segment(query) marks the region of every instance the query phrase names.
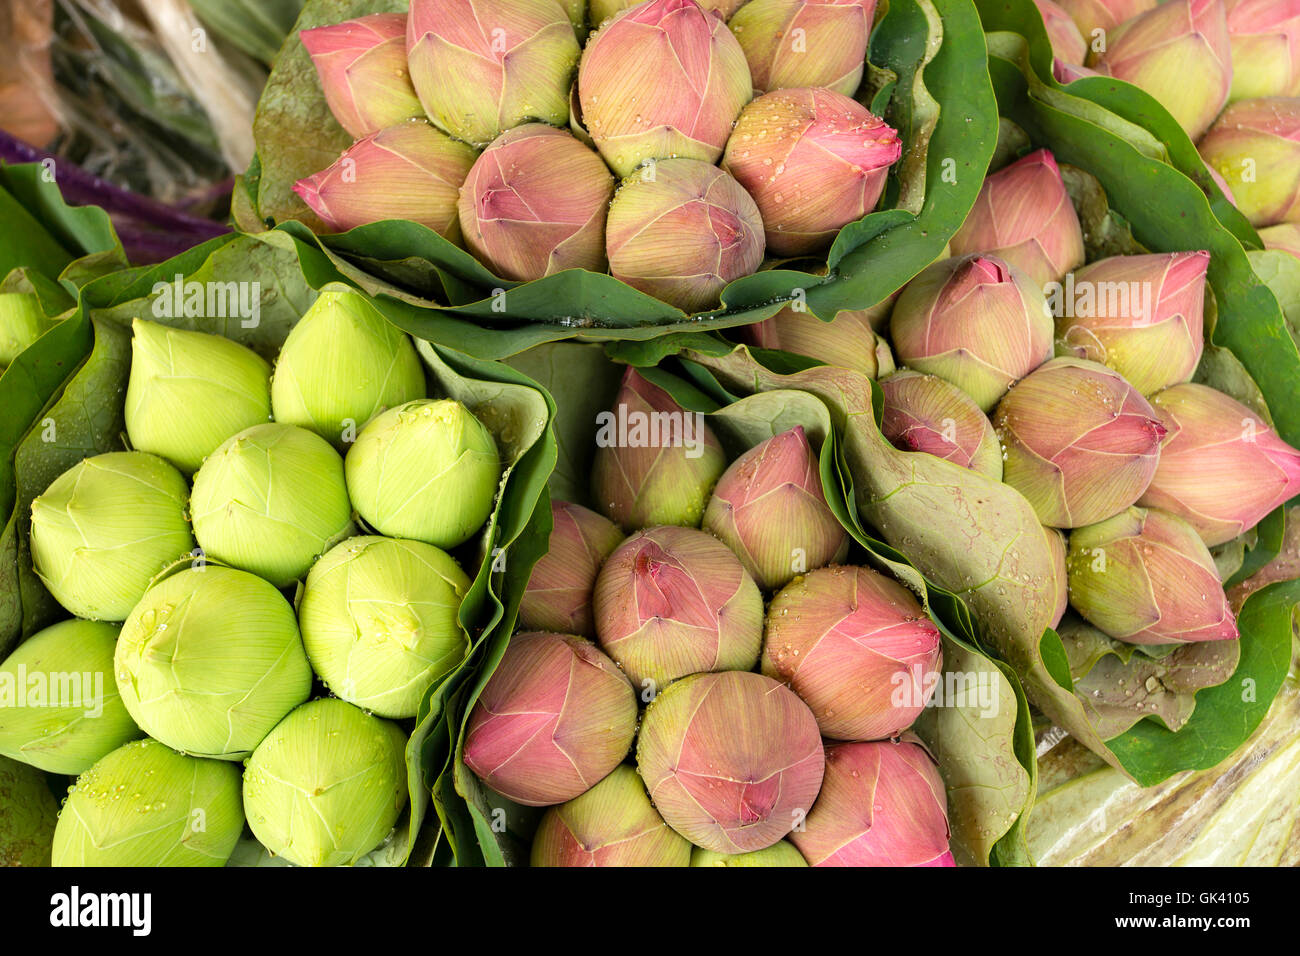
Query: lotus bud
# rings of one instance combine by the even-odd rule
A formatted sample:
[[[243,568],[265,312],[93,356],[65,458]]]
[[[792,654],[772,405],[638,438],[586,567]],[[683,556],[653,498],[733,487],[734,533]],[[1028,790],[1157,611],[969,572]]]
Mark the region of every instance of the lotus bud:
[[[74,619],[52,625],[24,641],[0,666],[0,754],[52,773],[74,775],[87,771],[95,762],[127,741],[143,736],[123,706],[114,681],[113,658],[118,626]]]
[[[837,744],[826,748],[826,768],[823,788],[802,830],[792,833],[791,840],[811,866],[948,867],[955,865],[949,846],[946,793],[935,762],[921,744],[911,735],[899,741]]]
[[[881,429],[886,438],[898,449],[924,452],[948,460],[999,481],[1003,475],[1000,444],[988,419],[971,397],[956,386],[938,377],[903,369],[880,380],[884,400]]]
[[[292,188],[331,230],[341,233],[366,224],[387,220],[409,220],[425,226],[449,241],[458,243],[461,238],[457,207],[459,191],[477,156],[474,148],[449,138],[422,120],[411,120],[386,128],[355,143],[330,168],[298,181]]]
[[[1054,58],[1053,65],[1053,75],[1057,82],[1066,85],[1084,77],[1103,75],[1087,67],[1068,63],[1058,58]]]
[[[1073,65],[1081,65],[1086,61],[1088,46],[1079,28],[1066,10],[1052,0],[1033,0],[1043,20],[1053,53],[1057,59]]]
[[[796,848],[789,842],[782,840],[764,849],[747,853],[733,854],[718,853],[700,848],[694,848],[691,855],[690,866],[695,867],[807,867],[808,865]]]
[[[738,330],[747,341],[761,348],[781,350],[806,356],[827,364],[851,369],[873,378],[888,374],[895,369],[893,355],[885,338],[872,325],[873,310],[841,310],[829,321],[824,321],[809,311],[797,311],[788,305],[771,318]]]
[[[603,24],[590,38],[582,58],[579,73],[579,93],[585,125],[609,166],[623,178],[645,161],[680,157],[712,164],[718,160],[739,112],[752,96],[751,78],[743,50],[722,19],[705,11],[693,0],[650,0],[622,12]]]
[[[857,90],[863,77],[869,35],[876,5],[875,0],[752,0],[742,6],[729,21],[730,28],[739,41],[750,67],[755,89],[764,92],[780,89],[821,87],[851,97]]]
[[[501,277],[525,282],[573,267],[604,273],[606,212],[614,190],[614,179],[598,155],[565,131],[542,124],[526,124],[503,133],[478,157],[460,193],[459,219],[467,248]]]
[[[1054,612],[1049,626],[1057,629],[1068,608],[1069,599],[1066,539],[1064,534],[1059,530],[1045,527],[1044,531],[1047,538],[1054,566],[1057,598]]]
[[[896,131],[851,98],[827,89],[789,89],[768,93],[755,99],[740,114],[723,158],[723,167],[753,196],[762,218],[768,252],[778,256],[811,255],[829,248],[840,228],[872,211],[884,189],[890,166],[901,157],[902,143]]]
[[[996,258],[971,255],[941,260],[926,268],[903,289],[891,317],[891,332],[897,358],[912,369],[938,376],[961,388],[987,413],[1013,384],[1052,356],[1053,320],[1042,292],[1024,273]]]
[[[385,320],[360,293],[351,291],[324,291],[290,331],[277,360],[271,388],[272,408],[276,422],[308,428],[343,451],[365,424],[381,411],[426,396],[424,371],[410,337]]]
[[[53,322],[46,317],[37,297],[30,293],[0,293],[0,371],[10,365],[23,351],[52,326]]]
[[[0,756],[0,863],[0,867],[49,867],[51,863],[51,849],[58,813],[58,807],[45,774],[35,768]]]
[[[177,329],[138,319],[133,320],[132,359],[125,404],[125,421],[132,448],[163,457],[187,475],[197,470],[204,458],[228,438],[245,428],[271,420],[269,364],[253,351],[222,336]]]
[[[1202,159],[1202,164],[1206,171],[1225,197],[1234,208],[1237,206],[1235,196],[1227,182],[1218,170],[1211,166]]]
[[[1064,357],[1051,360],[1014,387],[998,406],[992,422],[1004,450],[1004,480],[1030,502],[1042,524],[1059,528],[1074,528],[1099,522],[1124,510],[1142,495],[1155,472],[1166,430],[1149,402],[1113,370],[1086,360]]]
[[[193,550],[195,544],[186,515],[188,487],[178,470],[156,456],[137,451],[108,453],[84,459],[62,474],[31,505],[31,544],[32,566],[54,598],[74,615],[92,620],[123,621],[148,589],[151,579],[165,567]]]
[[[696,672],[752,668],[757,662],[762,639],[763,601],[755,583],[732,550],[712,536],[696,529],[659,527],[635,533],[612,553],[598,575],[592,601],[597,633],[602,649],[619,664],[634,684],[652,694],[674,680]]]
[[[598,414],[597,446],[592,469],[591,491],[599,509],[625,531],[660,525],[699,526],[711,489],[726,467],[726,459],[716,436],[704,421],[703,414],[686,412],[669,394],[628,367],[612,412]]]
[[[589,32],[587,22],[588,5],[587,0],[559,0],[561,7],[565,10],[575,34],[576,39],[580,45],[584,42]]]
[[[406,15],[398,13],[379,13],[332,25],[299,31],[300,38],[318,72],[327,104],[340,125],[356,140],[411,118],[423,117],[423,109],[411,84],[406,57]]]
[[[621,12],[636,6],[644,0],[590,0],[590,21],[593,27],[599,27],[607,20]],[[746,4],[747,0],[697,0],[698,4],[704,11],[713,13],[725,22],[742,6]]]
[[[115,650],[115,676],[123,704],[142,731],[178,751],[225,760],[246,758],[286,713],[308,698],[312,678],[292,607],[271,584],[247,572],[224,567],[200,565],[169,576],[150,589],[124,623]]]
[[[1084,263],[1085,257],[1081,226],[1054,158],[1045,148],[1031,153],[986,178],[971,213],[950,242],[954,256],[979,253],[996,257],[1022,272],[1039,287],[1062,280],[1065,274]]]
[[[1238,209],[1256,226],[1268,226],[1283,222],[1300,222],[1300,97],[1273,97],[1238,101],[1229,106],[1197,145],[1206,163],[1218,170],[1229,183]]]
[[[1167,431],[1154,477],[1138,503],[1172,513],[1190,523],[1209,547],[1220,545],[1248,531],[1275,508],[1300,493],[1300,452],[1283,441],[1268,424],[1243,404],[1208,386],[1187,383],[1168,389],[1151,398],[1155,412]]]
[[[482,526],[491,513],[502,471],[494,435],[459,401],[444,399],[413,401],[380,414],[365,427],[345,459],[346,484],[354,506],[364,522],[383,535],[417,539],[445,549],[464,543]]]
[[[774,590],[787,584],[795,575],[845,558],[849,543],[849,535],[826,503],[817,460],[801,425],[757,444],[738,458],[721,477],[706,508],[702,527],[730,547],[746,570],[763,590]]]
[[[1156,7],[1159,0],[1054,0],[1060,7],[1072,17],[1081,34],[1089,43],[1102,38],[1121,24]]]
[[[767,677],[741,670],[709,674],[695,674],[671,685],[657,695],[644,714],[636,755],[638,770],[658,811],[672,828],[700,848],[724,854],[746,853],[771,847],[803,821],[821,786],[824,762],[823,747],[813,715],[792,691]]]
[[[464,762],[485,784],[515,802],[531,807],[563,803],[585,793],[617,767],[627,754],[636,733],[637,713],[636,695],[626,676],[594,644],[577,636],[535,632],[515,633],[471,712],[464,742]]]
[[[238,432],[211,454],[195,475],[191,503],[195,535],[207,558],[254,573],[283,588],[303,577],[320,554],[354,532],[342,458],[323,437],[293,425],[266,423]]]
[[[551,506],[553,525],[547,551],[534,566],[519,607],[519,625],[526,630],[540,630],[594,637],[596,632],[592,607],[592,596],[600,566],[625,538],[620,529],[601,515],[575,504],[552,499]]]
[[[268,850],[298,866],[350,866],[381,843],[392,831],[407,800],[406,736],[398,726],[338,699],[319,699],[300,705],[275,727],[247,761],[242,788],[244,806],[252,832]]]
[[[1233,73],[1230,101],[1269,96],[1300,96],[1300,0],[1225,0],[1226,20],[1230,43]]]
[[[1140,393],[1148,396],[1166,387],[1192,378],[1203,352],[1204,294],[1209,257],[1208,251],[1111,257],[1086,266],[1070,275],[1062,289],[1049,292],[1049,304],[1056,316],[1057,352],[1104,364],[1120,373]]]
[[[616,867],[683,867],[691,864],[692,846],[666,824],[652,805],[640,778],[631,766],[618,766],[587,792],[559,806],[551,807],[543,816],[533,839],[530,864],[535,867],[577,867],[581,866]]]
[[[763,223],[753,199],[729,174],[711,165],[693,159],[670,159],[654,163],[652,176],[635,175],[623,181],[608,211],[606,240],[612,276],[689,314],[717,307],[722,291],[731,280],[754,273],[762,261],[764,246]]]
[[[1070,603],[1087,621],[1116,640],[1138,645],[1170,644],[1237,639],[1238,629],[1211,555],[1193,527],[1181,518],[1155,508],[1130,507],[1102,522],[1075,530],[1070,536],[1067,561]]]
[[[932,692],[935,676],[941,669],[940,633],[906,587],[868,568],[839,566],[816,570],[788,585],[773,598],[767,614],[761,672],[790,686],[812,710],[823,737],[846,740],[873,740],[894,736],[909,727],[922,712]]]
[[[1287,252],[1300,260],[1300,222],[1295,223],[1284,223],[1259,230],[1258,234],[1266,249],[1275,249]]]
[[[1227,101],[1234,71],[1222,0],[1169,0],[1117,27],[1106,37],[1106,48],[1095,65],[1099,71],[1141,87],[1163,105],[1195,142],[1214,120]]]
[[[245,820],[239,793],[239,771],[231,764],[178,754],[157,740],[147,739],[127,743],[102,758],[76,780],[60,813],[53,840],[52,862],[55,867],[216,867],[225,865],[242,833]]]
[[[306,653],[315,672],[336,695],[384,718],[413,718],[426,691],[463,662],[470,644],[458,618],[461,603],[472,582],[448,554],[424,542],[359,535],[333,547],[310,570],[299,608],[299,621]]]
[[[407,27],[407,47],[411,78],[420,100],[433,123],[457,139],[479,146],[486,145],[506,130],[533,120],[560,126],[568,121],[568,92],[580,49],[567,13],[555,0],[412,0]]]

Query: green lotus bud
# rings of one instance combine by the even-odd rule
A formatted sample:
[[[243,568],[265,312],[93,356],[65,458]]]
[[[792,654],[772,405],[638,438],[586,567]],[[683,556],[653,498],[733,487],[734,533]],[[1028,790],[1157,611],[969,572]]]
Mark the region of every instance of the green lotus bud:
[[[114,680],[114,650],[119,628],[115,625],[73,619],[48,627],[23,642],[0,666],[0,754],[52,773],[75,775],[87,770],[99,759],[125,742],[142,736],[122,702]]]
[[[587,792],[561,805],[550,808],[542,817],[533,840],[530,863],[533,867],[618,866],[683,867],[691,864],[691,845],[667,825],[652,806],[642,781],[631,766],[619,766]]]
[[[606,518],[581,506],[553,499],[551,505],[553,524],[547,551],[535,565],[520,604],[518,617],[521,628],[595,637],[595,628],[592,607],[592,595],[599,568],[624,538],[620,529]]]
[[[911,368],[941,377],[966,391],[985,412],[991,409],[1010,386],[1052,356],[1053,320],[1042,292],[1027,275],[997,258],[970,255],[942,260],[926,268],[904,288],[891,315],[891,334],[898,359]]]
[[[602,648],[621,666],[635,685],[652,693],[674,680],[700,671],[750,670],[757,661],[762,639],[763,601],[755,583],[733,552],[712,536],[696,529],[657,527],[634,534],[608,558],[597,579],[593,599],[597,634]]]
[[[794,576],[845,558],[849,543],[848,533],[827,505],[820,478],[819,465],[801,425],[766,440],[741,455],[720,478],[704,514],[703,527],[729,547],[761,588],[771,591],[786,585]]]
[[[242,833],[244,822],[239,790],[239,771],[231,764],[178,754],[157,740],[147,739],[128,743],[106,755],[76,780],[60,813],[53,841],[53,865],[57,867],[217,867],[225,865]]]
[[[1058,627],[1068,608],[1069,595],[1068,586],[1067,559],[1066,539],[1064,534],[1056,529],[1044,527],[1055,570],[1056,604],[1050,624],[1052,628]]]
[[[250,573],[218,566],[201,566],[177,572],[151,588],[124,623],[115,652],[116,681],[125,707],[142,730],[178,751],[226,760],[237,760],[248,755],[284,715],[308,698],[312,679],[292,607],[272,585]]]
[[[646,709],[637,746],[637,766],[656,808],[670,826],[697,846],[719,853],[745,853],[770,847],[804,821],[821,787],[824,765],[823,747],[813,715],[791,690],[763,675],[740,671],[693,675],[670,685]]]
[[[1018,383],[999,404],[992,421],[1004,449],[1004,481],[1022,494],[1033,507],[1041,523],[1050,527],[1075,528],[1101,521],[1123,511],[1143,494],[1155,473],[1166,429],[1149,403],[1115,371],[1087,360],[1064,357],[1053,359]]]
[[[875,0],[749,0],[729,20],[729,26],[743,49],[751,71],[755,89],[764,92],[780,89],[807,88],[826,88],[846,96],[853,96],[859,87],[864,70],[869,36],[876,6]]]
[[[56,600],[76,616],[93,620],[123,621],[148,588],[152,578],[172,562],[190,553],[195,544],[186,515],[188,489],[182,475],[164,460],[142,452],[112,452],[84,459],[60,476],[32,503],[30,540],[33,568]]]
[[[592,643],[573,635],[524,632],[512,636],[503,657],[473,707],[464,736],[464,762],[485,784],[515,802],[530,806],[543,806],[566,802],[587,792],[623,761],[636,734],[637,698],[625,674]]]
[[[446,549],[466,541],[483,525],[491,513],[502,471],[497,447],[491,432],[460,402],[444,399],[413,401],[380,414],[365,427],[346,456],[345,465],[347,487],[356,510],[368,525],[384,535],[417,539]]]
[[[829,321],[823,321],[809,311],[799,311],[787,306],[770,319],[736,330],[742,340],[762,348],[781,350],[810,357],[826,364],[852,369],[873,378],[888,374],[896,369],[889,343],[878,331],[880,309],[858,310],[841,310]],[[887,300],[884,305],[892,307],[892,302]]]
[[[1132,644],[1177,644],[1201,641],[1238,639],[1238,629],[1210,552],[1190,524],[1171,514],[1152,508],[1130,507],[1104,521],[1074,531],[1070,536],[1067,561],[1071,604],[1086,620],[1113,638]]]
[[[426,396],[424,371],[410,337],[385,320],[357,291],[324,291],[291,330],[279,354],[271,386],[271,400],[275,421],[313,430],[342,451],[368,421],[383,410]]]
[[[45,315],[36,296],[30,293],[0,293],[0,369],[7,367],[30,345],[53,325]]]
[[[884,397],[881,430],[894,446],[903,450],[924,452],[950,461],[1000,481],[1002,477],[1001,448],[990,422],[972,398],[956,386],[939,377],[902,369],[879,380]]]
[[[406,736],[396,724],[373,716],[339,699],[321,699],[302,704],[277,724],[247,760],[243,780],[243,803],[253,834],[270,852],[300,866],[349,866],[381,843],[394,827],[407,800]]]
[[[460,664],[469,650],[468,639],[458,619],[460,605],[472,582],[447,553],[422,542],[360,535],[343,542],[324,555],[310,570],[299,608],[299,620],[307,656],[319,677],[340,697],[382,717],[414,718],[426,690]]]
[[[626,531],[659,525],[699,526],[712,487],[726,467],[726,458],[716,437],[701,414],[685,412],[668,393],[628,367],[613,409],[597,416],[596,450],[592,468],[591,489],[597,508]]]
[[[133,448],[164,457],[187,475],[196,471],[206,456],[237,431],[271,420],[269,364],[251,350],[221,336],[178,329],[139,319],[133,320],[132,361],[125,403],[125,424]]]
[[[1225,0],[1226,20],[1230,43],[1233,72],[1230,101],[1267,96],[1300,96],[1300,0]]]
[[[0,756],[0,867],[48,867],[51,863],[51,847],[59,808],[44,774],[33,767]]]
[[[1257,227],[1300,221],[1300,97],[1267,97],[1236,102],[1229,106],[1199,142],[1198,149],[1206,163],[1219,171],[1228,182],[1238,209]]]
[[[797,849],[789,842],[782,840],[764,849],[746,853],[734,854],[717,853],[697,847],[692,850],[690,863],[691,867],[808,867],[807,863]]]
[[[355,531],[344,477],[343,460],[324,438],[305,429],[280,423],[269,423],[250,427],[231,437],[208,457],[195,476],[191,504],[196,539],[208,558],[257,574],[280,588],[302,578],[320,554]]]
[[[756,271],[762,260],[764,247],[763,221],[753,198],[731,175],[709,164],[694,159],[674,158],[661,160],[622,181],[608,212],[606,238],[612,276],[687,313],[715,308],[728,282]]]
[[[873,740],[896,736],[910,726],[926,706],[942,668],[941,635],[908,588],[866,567],[832,567],[819,569],[791,583],[773,598],[767,613],[762,662],[762,672],[789,685],[812,710],[824,737],[843,740]]]

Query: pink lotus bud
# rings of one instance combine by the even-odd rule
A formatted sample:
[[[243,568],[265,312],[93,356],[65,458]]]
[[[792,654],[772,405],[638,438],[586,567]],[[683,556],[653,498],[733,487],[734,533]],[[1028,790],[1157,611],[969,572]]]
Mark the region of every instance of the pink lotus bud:
[[[997,257],[1026,274],[1029,279],[1041,287],[1052,281],[1060,281],[1067,272],[1085,263],[1081,226],[1054,158],[1048,150],[1037,150],[986,178],[971,214],[950,242],[953,255],[983,254]]]
[[[761,92],[791,88],[822,87],[850,97],[856,92],[863,76],[868,41],[876,5],[875,0],[749,0],[730,18],[729,25],[744,51],[753,77],[754,88]]]
[[[1053,52],[1057,59],[1073,65],[1082,65],[1086,60],[1088,49],[1085,39],[1068,12],[1052,0],[1033,0],[1042,18]]]
[[[997,258],[971,255],[940,260],[926,268],[905,287],[895,306],[891,319],[891,332],[898,361],[913,369],[936,375],[958,386],[973,398],[982,410],[989,411],[1013,383],[1052,357],[1053,319],[1040,289],[1025,274]]]
[[[1100,30],[1104,34],[1108,34],[1121,24],[1156,7],[1159,0],[1056,0],[1057,4],[1073,19],[1085,41],[1090,43],[1101,38],[1094,32]]]
[[[638,5],[645,0],[591,0],[589,10],[590,23],[595,29],[615,15]],[[724,21],[729,20],[739,7],[745,4],[746,0],[697,0],[700,7],[707,12],[711,12]]]
[[[553,524],[547,551],[534,566],[519,608],[519,623],[522,628],[594,637],[595,629],[591,601],[597,574],[604,561],[623,540],[623,535],[617,526],[597,513],[565,501],[551,500]]]
[[[1088,360],[1063,357],[1051,360],[1012,388],[996,409],[992,422],[1004,449],[1004,481],[1022,494],[1032,505],[1040,521],[1049,527],[1074,528],[1105,520],[1133,504],[1146,489],[1156,469],[1165,430],[1150,403],[1115,371]]]
[[[1167,430],[1155,475],[1138,503],[1173,513],[1192,524],[1208,547],[1224,543],[1251,529],[1271,511],[1300,492],[1300,452],[1283,441],[1274,430],[1247,407],[1211,387],[1188,383],[1168,389],[1151,398],[1153,407]]]
[[[1226,103],[1234,71],[1222,0],[1169,0],[1115,28],[1106,39],[1106,48],[1095,65],[1098,70],[1141,87],[1163,105],[1194,141],[1207,129]]]
[[[1103,75],[1088,67],[1068,63],[1056,57],[1053,62],[1053,74],[1058,83],[1065,85],[1084,77]]]
[[[737,115],[752,95],[751,81],[743,50],[720,18],[701,9],[693,0],[650,0],[616,15],[592,35],[584,52],[579,73],[579,93],[585,125],[608,164],[620,176],[627,176],[645,160],[679,157],[713,163],[719,159]]]
[[[606,236],[611,275],[688,313],[714,308],[724,287],[734,279],[753,273],[762,261],[764,246],[763,222],[753,199],[729,174],[707,163],[693,159],[668,159],[657,162],[623,181],[609,209]]]
[[[824,737],[842,740],[874,740],[895,736],[910,727],[929,701],[942,660],[939,632],[908,588],[868,568],[837,566],[816,570],[788,585],[773,598],[767,616],[762,658],[762,673],[788,684],[812,710]]]
[[[318,72],[327,104],[342,127],[354,138],[362,138],[411,118],[422,118],[424,113],[410,81],[406,53],[406,14],[384,13],[366,16],[340,23],[301,31],[300,38]]]
[[[701,414],[686,412],[662,389],[646,380],[634,368],[628,367],[612,411],[597,415],[596,451],[592,468],[591,490],[598,509],[626,531],[659,525],[699,526],[711,489],[726,467],[726,458],[718,441]]]
[[[714,674],[695,674],[671,685],[656,697],[645,712],[637,747],[637,766],[656,808],[671,827],[700,848],[730,855],[762,849],[776,843],[805,818],[822,784],[824,753],[815,718],[792,691],[762,675],[737,670]]]
[[[296,182],[294,190],[331,229],[342,232],[364,224],[391,219],[406,219],[426,226],[450,241],[458,242],[461,234],[457,216],[458,193],[476,158],[473,148],[449,138],[422,120],[409,120],[357,141],[328,169]]]
[[[1150,395],[1166,387],[1191,378],[1202,356],[1204,294],[1209,255],[1206,251],[1130,256],[1117,256],[1095,262],[1067,276],[1065,284],[1049,290],[1048,301],[1056,317],[1057,353],[1089,359],[1114,369],[1143,395]]]
[[[1065,535],[1059,530],[1045,527],[1044,529],[1052,555],[1056,578],[1057,602],[1050,624],[1052,628],[1058,627],[1068,607],[1069,596],[1067,570],[1067,555]]]
[[[1256,226],[1268,226],[1283,222],[1300,222],[1300,97],[1272,97],[1235,102],[1227,108],[1197,146],[1206,163],[1220,172],[1230,185],[1237,208]]]
[[[691,864],[692,845],[666,824],[652,805],[637,771],[629,766],[619,766],[587,792],[561,805],[549,808],[543,816],[535,833],[531,850],[530,865],[534,867],[611,867],[616,866],[685,867]]]
[[[1300,260],[1300,223],[1285,223],[1259,230],[1258,234],[1266,249],[1274,249],[1287,252]]]
[[[515,802],[532,807],[565,802],[589,790],[616,767],[626,755],[636,733],[637,712],[636,695],[624,674],[593,644],[576,636],[524,631],[512,636],[506,651],[471,711],[464,744],[464,762],[485,784]]]
[[[827,748],[824,785],[803,830],[793,833],[791,839],[811,866],[955,866],[949,845],[946,793],[933,758],[911,734],[899,741],[836,744]]]
[[[1113,638],[1132,644],[1174,644],[1238,638],[1238,630],[1210,552],[1192,527],[1180,518],[1154,508],[1131,507],[1097,524],[1075,530],[1069,537],[1068,578],[1071,605],[1089,622]]]
[[[757,587],[736,556],[716,538],[699,530],[665,526],[634,533],[607,559],[597,578],[593,598],[597,634],[602,648],[622,667],[634,684],[651,692],[687,675],[703,671],[750,670],[757,662],[762,639],[763,603]]]
[[[896,131],[851,98],[826,89],[789,89],[768,93],[755,99],[740,114],[723,158],[723,166],[753,196],[763,220],[769,253],[780,256],[814,254],[829,248],[840,228],[873,210],[885,186],[889,168],[901,155],[902,145]]]
[[[884,400],[881,429],[886,438],[900,450],[924,452],[950,461],[1000,481],[1002,476],[1001,448],[989,420],[971,397],[954,385],[938,377],[904,369],[880,380]]]
[[[881,310],[877,306],[867,310],[841,310],[827,323],[808,311],[797,311],[787,306],[770,319],[737,330],[739,337],[751,344],[762,348],[785,351],[809,357],[830,365],[852,369],[873,378],[891,373],[895,367],[893,356],[886,339],[877,333],[873,320]]]
[[[406,42],[412,83],[430,120],[450,135],[481,147],[505,131],[533,119],[559,126],[567,123],[570,82],[581,51],[566,11],[554,0],[411,0]]]
[[[598,155],[565,131],[537,123],[520,126],[503,133],[478,157],[459,195],[459,220],[467,248],[499,275],[508,279],[526,281],[571,268],[605,272],[605,227],[607,207],[614,191],[614,179]]]
[[[706,509],[702,527],[727,545],[762,589],[773,590],[786,584],[797,574],[843,559],[848,549],[849,535],[826,504],[817,460],[801,425],[764,441],[745,452],[722,474]]]
[[[1230,101],[1269,96],[1300,96],[1300,0],[1225,0],[1226,16],[1233,68],[1233,74]]]

